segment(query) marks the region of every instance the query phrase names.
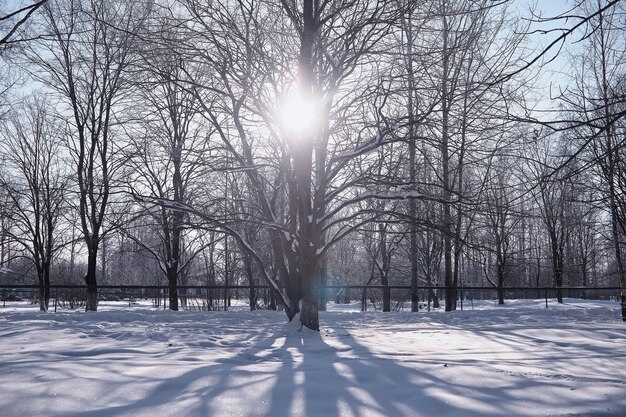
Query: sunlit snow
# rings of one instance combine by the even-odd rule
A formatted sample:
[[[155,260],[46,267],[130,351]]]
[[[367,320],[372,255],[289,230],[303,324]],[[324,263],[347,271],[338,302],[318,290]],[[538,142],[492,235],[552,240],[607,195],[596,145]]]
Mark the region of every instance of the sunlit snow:
[[[510,301],[502,308],[491,302],[474,303],[474,309],[454,312],[408,313],[357,312],[355,306],[330,306],[330,311],[321,313],[323,331],[316,333],[285,322],[284,313],[267,311],[195,312],[175,312],[155,310],[144,304],[130,308],[121,304],[102,305],[99,312],[38,313],[35,306],[12,304],[0,309],[0,416],[83,416],[203,416],[308,416],[374,417],[379,416],[626,416],[626,324],[621,322],[617,303],[567,300],[565,305],[550,304],[548,309],[539,301]]]

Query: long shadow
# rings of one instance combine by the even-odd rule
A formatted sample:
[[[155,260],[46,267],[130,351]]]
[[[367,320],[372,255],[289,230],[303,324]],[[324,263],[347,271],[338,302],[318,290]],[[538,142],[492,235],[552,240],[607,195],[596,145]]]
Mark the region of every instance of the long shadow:
[[[293,416],[294,415],[310,417],[325,416],[419,416],[425,408],[451,411],[456,408],[433,396],[429,398],[417,390],[411,378],[416,377],[424,378],[424,374],[412,369],[399,366],[392,361],[377,358],[344,331],[340,331],[344,346],[334,347],[325,342],[321,334],[304,329],[302,332],[292,332],[288,334],[281,349],[290,353],[292,359],[284,363],[277,375],[277,380],[272,392],[270,409],[264,415],[268,417]],[[430,378],[430,382],[444,384],[445,380],[437,382]],[[423,402],[426,398],[430,402],[426,406]]]
[[[241,368],[264,360],[256,355],[260,351],[266,350],[276,339],[276,335],[272,331],[265,336],[254,338],[247,347],[232,357],[217,359],[210,364],[195,367],[184,373],[172,377],[168,375],[168,352],[150,356],[163,363],[162,375],[148,394],[136,400],[120,405],[113,405],[93,410],[60,411],[50,410],[48,415],[62,417],[100,417],[145,415],[150,412],[153,416],[167,415],[190,416],[220,416],[212,403],[219,394],[234,389],[244,389],[253,388],[254,382],[239,382],[238,385],[233,384],[234,379],[244,380],[247,375]],[[193,356],[198,351],[206,351],[211,349],[190,349],[186,346],[177,347],[162,343],[170,348],[169,353],[177,355],[173,362],[179,364],[199,363]],[[133,384],[140,383],[134,379],[127,382],[105,381],[105,384],[115,385],[116,390],[122,392],[133,389]],[[273,372],[262,372],[255,372],[255,380],[272,379]],[[107,367],[107,361],[102,360],[92,362],[99,367]],[[180,356],[181,352],[190,356],[188,361],[181,361]],[[181,410],[179,406],[182,401],[189,401],[188,407]],[[154,383],[156,379],[147,379],[145,383]],[[233,410],[234,415],[241,414]],[[90,399],[85,398],[85,403]]]
[[[483,377],[490,374],[478,366],[489,366],[488,360],[478,361],[461,359],[451,366],[443,363],[415,364],[404,366],[397,361],[374,353],[358,338],[340,328],[335,331],[335,340],[329,345],[320,334],[314,332],[292,333],[286,337],[282,350],[300,354],[282,365],[272,393],[271,407],[266,416],[280,416],[299,415],[308,417],[325,416],[419,416],[423,415],[478,416],[496,416],[525,414],[528,403],[541,413],[541,409],[554,409],[559,405],[549,396],[528,397],[528,389],[535,393],[546,389],[557,390],[566,393],[572,389],[567,380],[530,378],[522,374],[494,371],[492,380],[483,381],[470,380],[463,375],[467,370]],[[578,398],[573,393],[568,399],[573,407],[602,409],[602,399],[595,400]],[[594,415],[621,415],[609,412]]]
[[[373,397],[382,415],[395,416],[439,415],[444,414],[454,416],[497,416],[526,414],[525,404],[531,404],[534,409],[541,410],[545,407],[554,409],[558,407],[560,400],[547,396],[528,397],[528,389],[535,393],[540,393],[548,389],[570,394],[567,399],[574,410],[578,406],[583,410],[591,408],[604,409],[604,398],[591,399],[576,395],[572,390],[569,378],[543,378],[542,375],[528,376],[523,373],[503,372],[493,369],[494,380],[476,381],[463,376],[464,371],[479,370],[479,374],[485,379],[485,368],[490,366],[489,360],[466,360],[461,353],[453,366],[441,363],[437,364],[435,358],[426,358],[431,366],[413,363],[411,367],[403,366],[396,359],[390,360],[384,354],[378,355],[372,352],[362,343],[363,338],[357,338],[348,332],[339,334],[341,341],[352,349],[355,359],[344,361],[353,375],[356,375],[357,384]],[[622,410],[596,413],[592,415],[624,415]],[[335,358],[339,364],[343,356],[339,355]],[[375,378],[379,381],[373,385],[370,378]],[[351,403],[357,408],[359,401]],[[388,389],[376,389],[382,385]],[[477,335],[481,336],[483,332],[478,330]],[[473,334],[473,330],[464,330]],[[605,380],[612,383],[617,381]],[[354,413],[357,417],[362,414]]]
[[[99,417],[141,415],[211,416],[224,417],[228,415],[280,417],[285,416],[314,417],[338,416],[355,417],[404,417],[442,415],[467,417],[478,416],[492,417],[518,415],[524,401],[532,401],[532,407],[553,406],[549,398],[522,399],[526,387],[543,385],[568,391],[568,384],[559,380],[533,381],[494,373],[493,381],[469,381],[463,373],[476,371],[482,361],[462,357],[447,366],[433,358],[413,358],[374,353],[369,347],[365,336],[354,336],[352,329],[340,324],[328,324],[322,333],[299,329],[293,324],[278,325],[268,324],[264,334],[246,340],[247,344],[230,357],[213,360],[205,366],[193,353],[210,353],[211,347],[168,346],[164,352],[151,357],[163,363],[162,377],[145,381],[154,385],[148,393],[137,399],[93,410],[57,411],[50,409],[47,415],[59,417]],[[168,377],[168,367],[184,363],[193,367],[182,374]],[[139,381],[127,378],[116,385],[118,391],[131,390]],[[484,329],[462,329],[486,337]],[[107,368],[109,358],[97,361],[98,367]],[[504,334],[504,343],[512,343],[512,334]],[[115,381],[104,381],[104,385],[114,385]],[[122,360],[129,362],[132,355]]]

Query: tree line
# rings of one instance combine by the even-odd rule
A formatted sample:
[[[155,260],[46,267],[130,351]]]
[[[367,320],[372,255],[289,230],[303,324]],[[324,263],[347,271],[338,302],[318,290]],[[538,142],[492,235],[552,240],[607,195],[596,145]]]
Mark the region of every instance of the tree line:
[[[493,285],[502,304],[506,286],[555,286],[561,303],[560,286],[626,286],[626,125],[625,2],[581,0],[561,15],[545,16],[511,1],[469,0],[232,0],[217,2],[194,0],[47,0],[0,12],[0,51],[4,73],[0,80],[0,265],[5,275],[16,270],[38,279],[40,310],[48,310],[51,283],[86,283],[86,310],[98,310],[98,284],[168,284],[170,309],[179,309],[178,285],[249,284],[251,309],[257,307],[256,285],[270,285],[273,300],[292,320],[297,314],[305,326],[316,329],[328,295],[319,290],[324,284],[409,285],[412,311],[424,300],[455,311],[461,285]],[[549,61],[558,58],[568,63],[557,90],[544,87]],[[390,290],[384,290],[381,309],[392,310]],[[420,295],[419,286],[441,286]],[[626,296],[622,290],[622,314],[626,321]]]

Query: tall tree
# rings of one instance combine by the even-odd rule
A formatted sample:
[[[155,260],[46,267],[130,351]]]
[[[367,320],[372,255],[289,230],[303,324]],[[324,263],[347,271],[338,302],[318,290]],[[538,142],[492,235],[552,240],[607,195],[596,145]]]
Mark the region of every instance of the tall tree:
[[[493,153],[502,146],[503,133],[511,128],[508,115],[513,104],[519,99],[513,92],[522,86],[518,80],[510,77],[504,80],[502,76],[523,63],[524,28],[512,18],[508,4],[487,1],[439,0],[430,3],[431,10],[428,24],[424,29],[424,55],[429,51],[438,58],[433,64],[432,74],[426,85],[438,92],[436,110],[425,124],[428,128],[425,139],[438,156],[433,162],[437,177],[435,188],[442,205],[441,230],[443,237],[443,271],[446,290],[446,311],[455,310],[464,245],[476,213],[471,207],[478,205],[485,186],[484,178],[472,172],[484,172],[482,165],[489,164]]]
[[[356,132],[351,125],[366,114],[368,119],[377,112],[375,106],[383,106],[384,98],[371,105],[365,103],[375,89],[369,82],[378,82],[376,76],[354,79],[355,71],[364,60],[368,69],[374,66],[367,59],[380,39],[388,33],[394,12],[387,10],[394,2],[351,2],[323,3],[308,1],[301,2],[284,1],[279,5],[239,1],[232,4],[207,6],[195,1],[184,1],[198,29],[194,43],[203,46],[203,52],[196,50],[217,76],[212,80],[199,80],[195,85],[199,94],[203,94],[204,113],[211,120],[229,152],[235,168],[244,170],[259,201],[259,214],[270,227],[273,256],[281,286],[286,290],[287,315],[292,319],[301,308],[300,320],[304,326],[319,329],[320,284],[325,274],[324,259],[328,248],[356,227],[358,222],[338,228],[338,217],[354,220],[361,214],[348,210],[365,197],[347,200],[351,188],[357,185],[356,171],[351,171],[363,155],[377,148],[390,127],[367,125]],[[282,108],[296,109],[290,113],[297,123],[286,126],[279,122]],[[270,131],[271,137],[268,141],[251,124],[252,119]],[[302,119],[303,115],[315,116],[315,121]],[[271,163],[268,154],[275,158]]]
[[[210,132],[205,132],[200,122],[199,109],[195,96],[179,84],[186,73],[185,64],[174,52],[161,51],[156,54],[146,54],[144,61],[149,68],[137,91],[140,98],[138,117],[142,122],[137,124],[139,130],[129,129],[129,153],[128,186],[142,207],[138,215],[144,215],[150,218],[149,224],[155,228],[160,239],[157,246],[134,236],[131,229],[127,234],[153,256],[166,277],[168,285],[169,306],[170,310],[179,310],[178,284],[188,265],[203,248],[201,240],[190,237],[189,214],[171,206],[177,204],[192,205],[197,195],[201,180],[207,176],[206,170]]]
[[[125,71],[133,55],[133,45],[135,37],[148,8],[147,3],[122,0],[104,2],[93,0],[51,0],[43,6],[43,31],[49,34],[30,46],[28,55],[41,71],[32,73],[35,77],[57,93],[67,105],[69,118],[69,146],[76,168],[76,184],[78,191],[80,222],[84,241],[88,252],[87,269],[84,279],[87,286],[86,310],[96,311],[98,304],[97,285],[98,250],[106,232],[106,221],[111,195],[112,182],[115,171],[115,149],[113,141],[115,134],[115,108],[122,99],[122,93],[126,84]]]
[[[62,132],[61,127],[49,112],[51,104],[42,97],[35,97],[22,107],[15,110],[10,120],[4,124],[0,130],[0,149],[5,156],[4,170],[0,174],[0,185],[6,192],[15,208],[13,212],[16,228],[8,233],[9,237],[26,250],[37,274],[39,289],[39,305],[41,311],[47,311],[49,307],[51,268],[55,256],[63,246],[60,227],[61,216],[65,205],[67,178],[60,155]]]
[[[561,96],[567,110],[573,112],[577,120],[572,124],[580,141],[579,153],[589,148],[591,163],[601,180],[600,186],[611,221],[611,234],[620,285],[622,289],[622,319],[626,321],[626,236],[626,145],[623,140],[626,127],[626,56],[624,48],[624,37],[626,33],[623,23],[626,8],[623,2],[598,0],[580,2],[579,7],[584,16],[588,16],[586,29],[582,36],[585,41],[588,52],[576,58],[578,65],[574,78],[574,85]]]

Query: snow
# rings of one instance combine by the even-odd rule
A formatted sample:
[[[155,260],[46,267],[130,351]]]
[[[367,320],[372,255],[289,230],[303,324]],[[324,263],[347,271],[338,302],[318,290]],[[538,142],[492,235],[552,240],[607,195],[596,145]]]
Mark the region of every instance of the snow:
[[[420,313],[357,312],[358,305],[330,305],[330,311],[321,313],[322,332],[313,332],[294,323],[286,323],[284,313],[271,311],[175,312],[151,309],[148,303],[132,307],[120,302],[102,305],[99,312],[68,311],[50,314],[36,312],[36,307],[16,302],[0,309],[0,416],[152,416],[310,416],[374,417],[385,416],[626,416],[626,325],[620,321],[618,303],[568,299],[563,306],[552,302],[546,310],[544,301],[510,301],[502,308],[491,302],[474,302],[474,310]]]

